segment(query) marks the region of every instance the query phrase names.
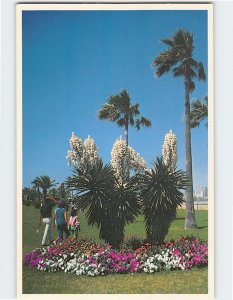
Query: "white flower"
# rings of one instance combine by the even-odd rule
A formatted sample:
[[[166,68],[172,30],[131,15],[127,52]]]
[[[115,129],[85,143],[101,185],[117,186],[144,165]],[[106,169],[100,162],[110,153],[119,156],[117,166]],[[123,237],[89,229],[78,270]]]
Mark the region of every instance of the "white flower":
[[[170,167],[173,171],[175,169],[177,162],[177,141],[176,136],[171,130],[165,135],[164,142],[164,143],[162,147],[162,155],[164,163]]]
[[[152,269],[151,268],[149,272],[151,273],[154,273],[154,270]]]
[[[68,161],[68,165],[73,165],[77,167],[84,172],[86,172],[90,170],[96,162],[98,159],[98,149],[93,139],[88,135],[87,139],[86,139],[83,144],[82,141],[73,131],[70,141],[71,150],[68,150],[66,158]]]
[[[111,163],[116,177],[120,183],[124,183],[129,177],[130,171],[141,172],[145,171],[146,167],[146,163],[144,159],[131,147],[126,145],[126,142],[122,139],[121,135],[115,142],[112,149],[111,154],[112,160],[111,158]]]
[[[151,256],[149,259],[150,262],[153,262],[154,260],[153,256],[152,258]]]

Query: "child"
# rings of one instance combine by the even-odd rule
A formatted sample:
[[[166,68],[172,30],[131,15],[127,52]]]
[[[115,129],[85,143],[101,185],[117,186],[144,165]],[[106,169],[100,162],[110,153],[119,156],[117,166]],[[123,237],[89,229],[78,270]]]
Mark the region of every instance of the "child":
[[[68,226],[73,238],[75,238],[76,239],[78,235],[78,230],[80,230],[80,223],[77,216],[77,209],[73,208],[71,212],[71,214],[70,218],[68,222]]]

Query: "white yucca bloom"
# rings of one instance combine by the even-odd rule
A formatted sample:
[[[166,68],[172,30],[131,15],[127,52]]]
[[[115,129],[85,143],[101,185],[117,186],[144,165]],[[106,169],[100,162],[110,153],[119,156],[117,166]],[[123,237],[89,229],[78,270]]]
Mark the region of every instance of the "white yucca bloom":
[[[134,168],[134,171],[138,171],[140,172],[145,171],[145,170],[147,167],[146,161],[140,156],[140,154],[135,151],[132,147],[128,146],[129,155],[130,159],[130,165],[133,170]]]
[[[131,147],[126,145],[126,142],[122,139],[121,135],[115,142],[112,149],[111,154],[112,159],[111,160],[111,164],[113,168],[115,175],[119,182],[124,183],[129,177],[130,172],[131,170],[141,172],[145,170],[147,166],[145,160]]]
[[[88,135],[87,139],[82,144],[82,140],[73,132],[70,141],[71,151],[70,149],[67,153],[66,160],[67,158],[68,162],[69,165],[73,165],[77,167],[84,172],[86,172],[90,170],[96,162],[98,159],[98,149],[93,139]]]
[[[70,139],[70,144],[71,148],[75,151],[78,156],[80,157],[82,156],[83,148],[83,144],[81,138],[77,137],[73,131],[72,134],[72,135]]]
[[[95,164],[98,158],[98,149],[93,139],[92,139],[89,134],[87,138],[84,142],[83,153],[83,158],[85,162],[85,164],[88,164],[91,168]]]
[[[116,177],[120,182],[124,182],[128,179],[129,175],[130,166],[129,153],[128,148],[125,141],[124,140],[123,141],[121,135],[115,142],[112,149],[111,154],[112,160],[111,158],[111,163]]]
[[[173,170],[176,168],[177,162],[177,141],[176,136],[171,130],[165,135],[164,142],[164,143],[162,147],[162,155],[164,163],[168,166]]]

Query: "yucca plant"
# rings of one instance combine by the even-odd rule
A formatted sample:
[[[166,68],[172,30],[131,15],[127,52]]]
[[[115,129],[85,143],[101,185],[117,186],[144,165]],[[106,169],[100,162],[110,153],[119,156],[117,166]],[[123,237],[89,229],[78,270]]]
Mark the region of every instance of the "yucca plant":
[[[127,182],[123,185],[121,185],[116,181],[112,167],[109,165],[103,165],[102,160],[98,160],[89,173],[84,173],[74,166],[73,176],[68,178],[66,182],[67,187],[76,190],[79,197],[77,203],[77,207],[80,209],[87,209],[86,215],[89,225],[93,225],[96,224],[100,231],[98,236],[117,248],[123,240],[124,236],[124,228],[126,224],[133,222],[139,211],[139,206],[132,181]]]
[[[109,221],[108,228],[106,233],[107,239],[114,247],[119,247],[120,243],[123,242],[124,236],[124,231],[125,225],[134,222],[136,217],[140,212],[140,206],[137,193],[135,190],[134,180],[130,179],[123,183],[119,183],[116,179],[115,182],[111,202],[108,203],[108,210],[107,214],[108,216],[107,220]]]
[[[138,189],[142,203],[142,209],[145,217],[147,240],[153,244],[164,241],[165,237],[168,232],[171,223],[176,217],[177,207],[183,203],[183,193],[180,191],[188,185],[188,178],[182,170],[177,170],[171,171],[168,166],[166,166],[161,158],[157,157],[153,164],[153,169],[150,171],[146,171],[145,174],[137,174]]]
[[[106,213],[107,202],[111,200],[114,183],[114,177],[112,169],[110,165],[105,165],[104,167],[102,160],[98,160],[89,173],[84,173],[76,167],[73,168],[73,176],[67,178],[66,183],[66,187],[77,191],[78,199],[77,204],[77,208],[82,210],[87,209],[86,217],[87,217],[89,226],[96,224],[99,228],[103,222],[104,216]]]

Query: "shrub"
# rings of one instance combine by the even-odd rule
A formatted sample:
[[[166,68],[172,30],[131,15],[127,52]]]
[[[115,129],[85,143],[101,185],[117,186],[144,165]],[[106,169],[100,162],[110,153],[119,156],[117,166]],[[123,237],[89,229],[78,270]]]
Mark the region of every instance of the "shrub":
[[[24,205],[29,206],[31,206],[31,201],[29,200],[25,200],[24,203]]]

